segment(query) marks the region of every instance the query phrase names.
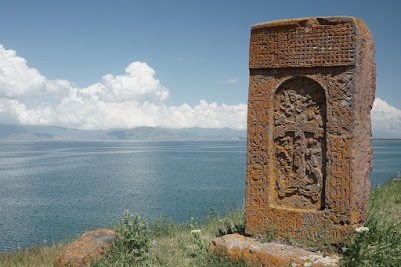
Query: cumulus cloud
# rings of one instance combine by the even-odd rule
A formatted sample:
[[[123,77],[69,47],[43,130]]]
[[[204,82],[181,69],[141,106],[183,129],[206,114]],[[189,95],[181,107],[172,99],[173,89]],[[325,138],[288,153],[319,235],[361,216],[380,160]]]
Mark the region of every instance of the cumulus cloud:
[[[57,80],[49,81],[34,68],[29,68],[25,59],[17,56],[15,51],[11,50],[7,50],[0,44],[0,97],[13,99],[14,98],[20,99],[35,98],[39,97],[43,99],[42,101],[49,99],[47,98],[60,97],[66,94],[70,85],[69,81],[61,80]]]
[[[145,126],[175,128],[200,127],[205,128],[219,128],[226,127],[238,129],[246,129],[246,120],[247,108],[246,104],[230,105],[209,103],[201,99],[198,104],[193,106],[184,103],[178,106],[171,106],[167,104],[169,90],[156,79],[154,70],[144,62],[133,62],[126,67],[124,74],[118,75],[106,74],[99,82],[84,88],[74,87],[71,82],[64,80],[49,80],[34,68],[29,67],[25,59],[19,57],[15,51],[5,49],[0,43],[0,123],[8,123],[38,125],[53,125],[83,129],[131,128],[139,126]],[[401,110],[390,105],[378,97],[374,103],[372,111],[373,131],[374,137],[401,137]],[[229,78],[224,83],[237,83],[237,78]]]
[[[84,129],[130,128],[140,126],[146,126],[176,128],[198,127],[209,128],[218,128],[227,127],[239,129],[245,129],[247,108],[245,104],[231,105],[212,103],[201,100],[195,107],[184,104],[177,106],[169,106],[166,102],[170,92],[155,77],[155,71],[144,62],[134,62],[127,66],[124,74],[115,76],[108,74],[103,77],[101,81],[84,88],[74,87],[71,82],[64,80],[49,80],[40,74],[38,70],[29,67],[25,59],[18,56],[15,51],[6,49],[0,44],[0,122],[9,123],[39,125],[54,125]]]
[[[373,131],[373,136],[377,138],[401,138],[401,110],[398,109],[390,105],[386,102],[379,98],[376,98],[373,106],[371,115],[372,119]]]

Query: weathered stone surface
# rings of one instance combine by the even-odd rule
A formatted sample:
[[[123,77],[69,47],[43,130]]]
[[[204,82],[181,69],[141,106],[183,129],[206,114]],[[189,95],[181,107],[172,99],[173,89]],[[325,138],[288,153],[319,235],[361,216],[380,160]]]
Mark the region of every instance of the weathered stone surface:
[[[368,175],[371,169],[372,155],[370,111],[375,97],[375,76],[374,45],[372,35],[363,21],[353,17],[324,17],[282,20],[258,24],[252,27],[250,46],[250,79],[248,109],[248,131],[246,197],[246,233],[250,235],[265,234],[272,225],[275,231],[281,236],[289,235],[292,239],[313,241],[323,239],[337,243],[364,222],[370,185]]]
[[[313,267],[328,266],[333,267],[338,266],[339,259],[337,256],[325,257],[319,254],[310,252],[299,248],[295,248],[291,246],[275,243],[262,243],[254,239],[237,234],[230,234],[215,239],[210,243],[209,252],[226,256],[234,260],[238,260],[243,259],[256,265],[257,266],[269,267],[284,266],[315,266]]]
[[[91,262],[99,258],[101,254],[102,254],[109,250],[114,240],[116,235],[114,231],[107,229],[97,229],[99,230],[89,231],[83,234],[80,238],[75,241],[60,253],[56,260],[54,264],[55,267],[74,267],[89,266]]]

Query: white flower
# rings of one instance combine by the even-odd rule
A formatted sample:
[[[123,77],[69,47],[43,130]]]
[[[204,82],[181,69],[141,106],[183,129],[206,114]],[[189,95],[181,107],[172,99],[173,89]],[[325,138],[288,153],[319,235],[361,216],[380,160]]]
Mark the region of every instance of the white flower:
[[[305,262],[304,265],[305,267],[309,267],[313,265],[312,264],[311,262]]]
[[[197,230],[193,230],[192,229],[191,234],[198,234],[202,231],[199,229],[195,229]]]
[[[359,233],[366,232],[370,231],[369,230],[369,228],[367,227],[362,226],[355,229],[355,231]]]

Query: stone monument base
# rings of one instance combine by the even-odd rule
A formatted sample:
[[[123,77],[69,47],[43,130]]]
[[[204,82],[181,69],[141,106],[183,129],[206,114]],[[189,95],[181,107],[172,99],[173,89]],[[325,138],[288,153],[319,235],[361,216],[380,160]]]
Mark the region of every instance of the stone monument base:
[[[339,256],[325,256],[302,249],[286,245],[273,242],[267,243],[263,243],[253,238],[243,236],[239,234],[230,234],[214,239],[209,246],[209,253],[216,253],[222,256],[225,256],[235,261],[241,259],[254,264],[257,266],[267,267],[286,266],[306,266],[321,267],[325,266],[334,267],[339,267]]]

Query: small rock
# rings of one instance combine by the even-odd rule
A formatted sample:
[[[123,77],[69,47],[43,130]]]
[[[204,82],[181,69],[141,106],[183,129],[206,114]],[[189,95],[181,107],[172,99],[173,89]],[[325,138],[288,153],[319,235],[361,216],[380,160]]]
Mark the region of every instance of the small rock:
[[[54,267],[77,267],[86,266],[90,265],[93,261],[98,259],[100,255],[108,251],[111,247],[114,240],[116,236],[115,232],[111,230],[102,228],[84,233],[80,238],[75,241],[62,251],[54,263]]]

